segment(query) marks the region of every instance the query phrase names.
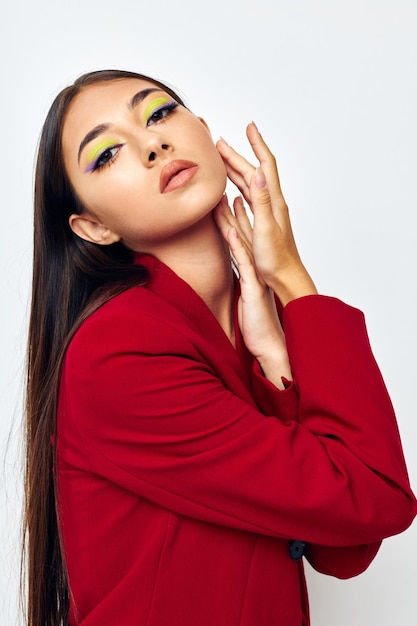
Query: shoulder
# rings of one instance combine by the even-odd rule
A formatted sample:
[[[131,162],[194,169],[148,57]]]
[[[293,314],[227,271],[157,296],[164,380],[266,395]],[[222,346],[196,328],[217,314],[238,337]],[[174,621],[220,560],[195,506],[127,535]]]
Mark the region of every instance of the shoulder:
[[[143,287],[133,287],[107,301],[88,317],[82,324],[75,334],[68,348],[67,357],[82,352],[84,358],[88,358],[88,354],[102,354],[108,352],[132,350],[142,352],[157,352],[162,349],[177,349],[187,343],[187,321],[182,313],[160,295],[154,293]]]

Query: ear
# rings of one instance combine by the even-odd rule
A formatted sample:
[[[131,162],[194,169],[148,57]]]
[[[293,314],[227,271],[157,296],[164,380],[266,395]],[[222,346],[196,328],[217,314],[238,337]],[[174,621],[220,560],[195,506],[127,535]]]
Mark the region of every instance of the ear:
[[[102,245],[109,245],[121,240],[120,236],[115,233],[99,222],[92,217],[85,214],[72,214],[69,219],[69,223],[70,227],[75,234],[86,241]]]

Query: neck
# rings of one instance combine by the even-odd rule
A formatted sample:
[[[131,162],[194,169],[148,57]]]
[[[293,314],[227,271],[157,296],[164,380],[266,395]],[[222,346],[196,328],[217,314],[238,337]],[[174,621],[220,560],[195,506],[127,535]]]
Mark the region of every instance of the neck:
[[[151,253],[162,261],[191,286],[197,294],[201,297],[218,321],[229,338],[234,344],[233,313],[233,274],[231,268],[229,248],[218,231],[211,214],[173,240],[152,247]]]

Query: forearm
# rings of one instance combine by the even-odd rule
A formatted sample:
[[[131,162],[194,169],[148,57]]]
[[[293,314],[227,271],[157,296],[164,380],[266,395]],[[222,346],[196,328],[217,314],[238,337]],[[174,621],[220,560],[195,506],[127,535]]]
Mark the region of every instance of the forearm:
[[[309,295],[314,295],[318,293],[315,285],[312,279],[303,265],[300,261],[295,267],[283,272],[277,272],[265,281],[277,296],[284,307],[291,301],[298,298]]]

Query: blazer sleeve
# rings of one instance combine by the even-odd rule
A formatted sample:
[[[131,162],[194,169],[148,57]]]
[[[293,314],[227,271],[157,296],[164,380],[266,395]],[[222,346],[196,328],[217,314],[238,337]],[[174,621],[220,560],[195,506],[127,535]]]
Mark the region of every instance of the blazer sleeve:
[[[395,417],[381,374],[372,354],[362,313],[333,298],[307,297],[291,303],[280,313],[285,329],[286,339],[294,376],[294,384],[298,392],[297,420],[319,436],[339,441],[383,477],[411,494]],[[347,547],[339,547],[308,544],[305,554],[311,565],[320,572],[346,578],[356,575],[365,570],[378,552],[381,540],[369,544]],[[283,403],[279,391],[264,378],[256,361],[253,370],[253,388],[258,404],[266,415],[273,415]],[[360,440],[352,435],[360,433]],[[357,426],[357,420],[363,422]]]
[[[416,512],[414,496],[410,490],[391,404],[370,350],[361,313],[335,300],[313,295],[289,304],[284,311],[285,332],[299,400],[297,419],[280,419],[283,406],[294,406],[294,387],[279,392],[255,371],[253,383],[255,400],[269,410],[267,414],[233,393],[219,377],[213,365],[207,362],[187,331],[171,325],[162,313],[129,312],[95,315],[83,324],[69,347],[62,375],[59,415],[60,453],[67,464],[98,474],[135,493],[181,515],[213,523],[291,540],[297,538],[315,545],[346,547],[379,542],[382,538],[402,531],[410,524]]]

